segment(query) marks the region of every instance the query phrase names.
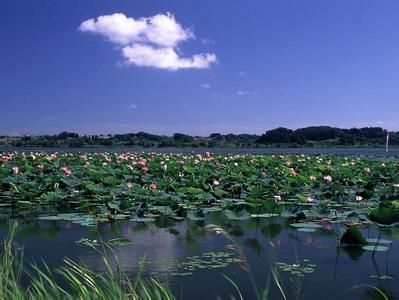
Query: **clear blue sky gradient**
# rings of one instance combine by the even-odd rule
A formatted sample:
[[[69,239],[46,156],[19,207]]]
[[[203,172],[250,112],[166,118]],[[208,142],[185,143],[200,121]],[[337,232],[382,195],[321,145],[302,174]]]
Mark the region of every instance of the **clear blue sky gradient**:
[[[295,128],[311,125],[329,125],[341,127],[379,126],[392,130],[399,130],[399,0],[332,0],[216,1],[212,0],[190,1],[144,1],[120,0],[116,1],[80,0],[1,0],[0,8],[0,134],[31,134],[56,133],[65,130],[88,134],[133,132],[144,131],[161,134],[183,133],[205,135],[215,132],[228,133],[262,133],[268,129],[280,126]],[[169,11],[183,27],[193,29],[196,39],[181,43],[180,51],[186,56],[204,52],[215,53],[219,61],[208,69],[192,69],[172,71],[138,66],[120,66],[121,54],[113,45],[100,36],[79,32],[78,27],[84,20],[118,12],[137,19]],[[201,84],[208,84],[211,88],[203,88]]]

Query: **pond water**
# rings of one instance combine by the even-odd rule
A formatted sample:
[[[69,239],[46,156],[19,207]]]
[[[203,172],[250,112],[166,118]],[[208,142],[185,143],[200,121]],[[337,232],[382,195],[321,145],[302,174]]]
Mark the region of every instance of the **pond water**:
[[[69,152],[73,153],[80,152],[130,152],[134,153],[145,152],[168,153],[202,153],[209,152],[213,153],[246,154],[335,154],[358,155],[384,157],[386,158],[399,156],[399,148],[390,148],[389,152],[387,153],[384,148],[347,148],[343,147],[321,148],[192,148],[188,147],[180,148],[150,148],[128,147],[119,148],[115,147],[89,148],[57,148],[35,147],[19,147],[15,148],[11,147],[0,147],[0,152],[9,152],[13,151],[24,152]]]
[[[83,260],[91,269],[102,270],[100,254],[89,247],[75,242],[83,238],[107,241],[112,238],[121,237],[131,240],[131,244],[118,247],[117,252],[126,271],[133,276],[137,272],[140,259],[146,255],[145,274],[159,278],[167,282],[178,299],[215,299],[219,296],[227,300],[229,295],[237,295],[233,287],[222,275],[227,275],[238,285],[245,299],[256,299],[254,284],[260,289],[264,288],[269,281],[271,299],[283,299],[271,274],[271,268],[276,269],[282,278],[283,289],[288,299],[381,299],[373,289],[363,286],[353,290],[349,290],[358,285],[371,285],[376,286],[394,299],[399,297],[398,277],[399,273],[399,228],[382,231],[383,238],[394,241],[388,252],[377,252],[373,259],[370,251],[366,251],[361,248],[346,248],[338,247],[337,232],[345,225],[325,223],[314,232],[301,232],[287,223],[288,219],[280,217],[251,219],[247,221],[234,221],[224,218],[222,213],[213,212],[206,215],[205,221],[173,220],[160,217],[153,223],[140,223],[129,221],[122,221],[111,224],[102,224],[97,227],[86,227],[66,221],[54,221],[38,220],[34,218],[20,219],[15,241],[24,247],[26,260],[40,262],[42,258],[53,269],[63,265],[62,260],[65,256],[75,260]],[[379,235],[376,227],[370,226],[361,230],[366,238],[375,238]],[[217,234],[206,225],[216,224],[229,233],[233,240],[229,240],[223,233]],[[7,228],[5,218],[0,233],[2,239],[6,236]]]

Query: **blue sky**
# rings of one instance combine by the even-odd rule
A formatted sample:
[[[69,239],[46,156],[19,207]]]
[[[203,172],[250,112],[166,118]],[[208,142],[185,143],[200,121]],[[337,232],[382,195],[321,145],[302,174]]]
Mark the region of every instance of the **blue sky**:
[[[280,126],[295,128],[321,124],[342,127],[379,126],[392,130],[399,130],[398,114],[399,110],[399,0],[341,0],[207,1],[153,1],[17,0],[1,0],[0,8],[0,134],[31,134],[56,133],[65,130],[88,134],[133,132],[144,131],[161,134],[183,133],[205,135],[215,132],[232,133],[262,133],[268,129]]]

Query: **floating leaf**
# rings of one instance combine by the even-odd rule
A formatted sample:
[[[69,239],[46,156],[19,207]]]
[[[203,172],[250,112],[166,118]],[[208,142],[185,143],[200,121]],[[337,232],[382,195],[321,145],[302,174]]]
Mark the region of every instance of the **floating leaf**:
[[[205,220],[205,218],[203,212],[198,210],[190,210],[192,211],[188,211],[187,216],[188,219],[194,221],[198,221]]]
[[[354,227],[349,227],[351,228],[347,228],[347,229],[341,238],[341,240],[340,240],[342,244],[353,245],[366,245],[367,243],[367,241],[363,236],[359,229],[358,229]]]
[[[373,245],[369,245],[361,247],[365,250],[371,251],[384,252],[389,250],[390,248],[390,247],[378,245],[379,246]]]
[[[251,217],[254,218],[268,218],[280,216],[278,214],[270,213],[265,213],[263,214],[251,214]]]
[[[314,228],[312,229],[322,228],[322,226],[318,224],[314,223],[294,223],[290,224],[290,226],[298,228]]]
[[[108,240],[108,243],[112,245],[119,246],[124,246],[131,245],[133,242],[131,240],[121,237],[117,237],[119,238],[116,238]]]
[[[130,219],[130,221],[135,222],[155,222],[156,219],[151,217],[141,217],[143,218],[138,217],[134,217]]]
[[[51,215],[43,215],[36,218],[40,220],[54,221],[59,220],[63,220],[57,216]]]
[[[228,219],[233,220],[237,220],[235,221],[242,220],[247,220],[251,218],[250,214],[246,211],[245,210],[235,211],[228,209],[224,211],[224,214]]]
[[[371,239],[366,239],[369,244],[386,244],[388,245],[393,243],[393,241],[392,240],[380,239],[380,240],[373,238],[369,238]]]

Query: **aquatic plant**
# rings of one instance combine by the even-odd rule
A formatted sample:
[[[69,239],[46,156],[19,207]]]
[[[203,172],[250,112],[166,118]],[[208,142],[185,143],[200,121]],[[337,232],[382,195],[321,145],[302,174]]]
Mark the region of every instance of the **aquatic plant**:
[[[0,167],[0,202],[2,207],[11,207],[15,210],[30,210],[36,206],[46,206],[54,209],[41,219],[65,219],[57,211],[86,214],[90,222],[83,222],[88,226],[117,219],[127,219],[148,221],[160,214],[175,218],[185,217],[198,218],[211,209],[226,209],[226,217],[241,219],[248,216],[253,218],[264,217],[268,214],[281,214],[284,206],[292,205],[327,206],[331,208],[337,205],[361,208],[376,208],[380,202],[388,203],[391,208],[399,205],[396,201],[399,197],[399,164],[395,161],[386,161],[382,163],[378,160],[332,155],[251,155],[193,154],[128,153],[17,153],[0,153],[2,163]],[[378,210],[370,214],[378,216]]]
[[[9,234],[4,243],[0,259],[0,299],[105,299],[127,299],[138,300],[145,299],[149,300],[156,299],[175,299],[166,285],[154,279],[143,280],[139,271],[135,278],[131,279],[125,274],[119,261],[116,256],[110,257],[104,253],[101,260],[106,272],[97,272],[90,269],[82,263],[78,263],[67,258],[64,261],[65,265],[56,272],[61,275],[64,282],[62,285],[56,281],[53,273],[45,263],[41,266],[32,263],[29,273],[24,265],[22,249],[13,243],[13,237],[15,233],[16,226],[14,223],[10,228]],[[22,283],[22,276],[29,277],[28,283]],[[112,268],[111,259],[114,259],[116,267]]]

